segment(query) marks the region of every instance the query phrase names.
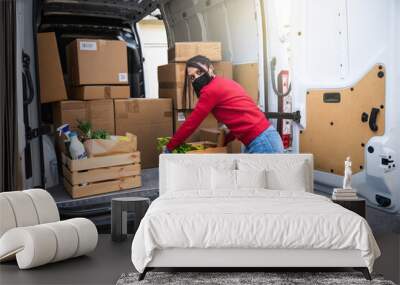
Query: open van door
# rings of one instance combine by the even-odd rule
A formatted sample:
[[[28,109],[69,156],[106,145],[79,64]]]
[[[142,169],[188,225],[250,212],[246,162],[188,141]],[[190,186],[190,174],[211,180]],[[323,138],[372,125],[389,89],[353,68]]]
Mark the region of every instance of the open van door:
[[[327,2],[309,1],[272,0],[264,2],[268,31],[267,43],[269,60],[276,56],[278,62],[285,62],[288,58],[290,63],[293,106],[301,111],[301,119],[294,129],[294,150],[300,152],[313,153],[315,164],[315,189],[331,194],[333,187],[342,187],[345,159],[349,155],[353,162],[353,186],[361,196],[367,199],[371,206],[395,213],[400,213],[400,178],[397,163],[400,146],[400,123],[397,108],[399,101],[397,94],[399,71],[399,58],[394,55],[399,51],[396,47],[399,42],[399,23],[395,15],[400,11],[400,7],[398,1],[331,1]]]
[[[128,58],[130,69],[129,73],[133,97],[145,97],[141,50],[134,23],[156,8],[156,3],[152,1],[131,2],[121,1],[74,1],[52,0],[15,0],[16,17],[15,21],[16,49],[16,93],[18,121],[18,148],[20,167],[20,188],[47,187],[58,183],[57,175],[49,185],[49,178],[53,178],[53,173],[57,172],[57,165],[52,145],[52,139],[46,135],[50,130],[44,126],[51,124],[51,104],[40,105],[40,90],[38,85],[39,77],[37,66],[37,32],[55,32],[59,48],[62,66],[65,72],[65,46],[76,37],[92,37],[115,38],[125,41],[128,45]]]

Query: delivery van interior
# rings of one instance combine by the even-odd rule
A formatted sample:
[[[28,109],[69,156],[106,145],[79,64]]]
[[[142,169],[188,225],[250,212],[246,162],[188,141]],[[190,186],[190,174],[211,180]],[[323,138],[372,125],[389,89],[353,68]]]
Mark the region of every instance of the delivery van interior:
[[[237,278],[250,282],[297,278],[301,281],[363,284],[365,278],[388,284],[400,281],[400,171],[396,164],[400,151],[400,121],[396,107],[400,104],[398,96],[400,29],[400,3],[394,1],[333,1],[323,5],[317,1],[271,0],[75,0],[9,0],[1,2],[1,64],[5,69],[1,76],[1,121],[0,262],[0,270],[7,284],[44,284],[44,279],[59,284],[95,283],[100,284],[138,284],[152,270],[145,279],[158,284],[183,284],[184,280],[201,278],[205,284],[226,284]],[[187,61],[198,54],[204,56],[212,62],[212,75],[237,82],[277,132],[283,145],[283,154],[241,154],[249,147],[237,138],[227,143],[229,129],[210,112],[187,139],[170,153],[166,147],[172,137],[194,112],[200,98],[187,74]],[[332,227],[332,232],[325,232],[327,249],[317,243],[317,232],[303,246],[289,240],[290,230],[274,238],[283,240],[280,245],[262,244],[265,253],[250,252],[254,242],[226,238],[232,235],[221,220],[229,212],[242,227],[246,222],[241,215],[289,216],[288,220],[312,229]],[[196,246],[196,227],[212,235],[211,227],[219,225],[225,234],[219,244],[206,239]],[[41,268],[17,276],[17,269]],[[276,255],[275,261],[265,261],[262,254]],[[263,222],[258,232],[268,232],[268,222]],[[178,268],[179,275],[173,275],[163,268]],[[302,208],[308,206],[290,218],[292,208]],[[277,233],[284,222],[279,217],[275,229]],[[208,273],[224,267],[219,276]],[[185,239],[177,238],[180,231],[184,232]],[[269,208],[259,207],[262,200]],[[305,251],[294,253],[292,247]],[[175,241],[165,237],[176,235]]]

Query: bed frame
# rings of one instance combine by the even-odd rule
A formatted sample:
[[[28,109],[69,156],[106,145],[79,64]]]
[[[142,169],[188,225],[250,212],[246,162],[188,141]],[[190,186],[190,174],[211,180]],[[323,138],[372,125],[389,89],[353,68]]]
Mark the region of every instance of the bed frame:
[[[244,271],[251,268],[342,268],[346,267],[361,271],[367,280],[371,280],[371,276],[359,250],[353,250],[345,249],[341,250],[325,249],[272,249],[220,248],[216,249],[212,248],[205,249],[183,248],[172,248],[168,249],[156,250],[151,261],[139,276],[139,280],[143,280],[147,272],[156,268],[228,268],[237,269],[237,271]],[[271,156],[267,159],[277,160],[305,161],[309,166],[309,171],[308,176],[309,184],[306,191],[313,192],[313,158],[312,154],[275,154],[271,155],[261,154],[195,154],[189,155],[169,154],[160,156],[160,171],[159,190],[161,195],[167,191],[166,187],[168,178],[168,162],[172,161],[179,162],[186,159],[195,164],[200,163],[223,160],[234,160],[240,158],[265,159],[265,156]]]
[[[157,268],[230,268],[242,271],[252,268],[337,268],[349,267],[362,272],[367,281],[372,279],[359,250],[338,250],[316,249],[238,249],[234,248],[220,249],[216,249],[170,248],[172,249],[156,250],[154,253],[153,259],[139,276],[139,280],[143,280],[147,272]]]

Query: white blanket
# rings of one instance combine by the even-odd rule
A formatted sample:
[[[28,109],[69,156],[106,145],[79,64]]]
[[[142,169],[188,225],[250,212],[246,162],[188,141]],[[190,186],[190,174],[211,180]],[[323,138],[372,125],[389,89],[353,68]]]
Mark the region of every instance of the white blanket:
[[[141,273],[152,258],[155,249],[176,248],[232,248],[315,249],[359,249],[367,267],[372,271],[374,260],[380,255],[380,251],[373,236],[370,228],[365,219],[322,196],[305,192],[291,191],[279,191],[250,189],[246,191],[225,192],[216,197],[215,193],[208,195],[204,194],[200,195],[195,191],[187,191],[178,193],[167,193],[154,201],[142,221],[134,238],[132,246],[132,261],[136,269]]]

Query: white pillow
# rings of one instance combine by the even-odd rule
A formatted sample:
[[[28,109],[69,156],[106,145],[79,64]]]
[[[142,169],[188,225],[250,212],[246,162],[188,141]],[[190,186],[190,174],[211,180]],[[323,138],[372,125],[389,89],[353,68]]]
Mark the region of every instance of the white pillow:
[[[183,191],[192,190],[207,189],[211,189],[211,167],[205,166],[186,165],[184,164],[169,163],[168,167],[169,167],[168,171],[169,175],[168,180],[168,189],[171,191]]]
[[[236,170],[226,169],[222,169],[212,168],[212,189],[217,191],[220,190],[227,190],[232,191],[237,189]]]
[[[304,161],[303,163],[298,163],[294,164],[289,167],[281,168],[266,169],[266,175],[267,187],[268,189],[277,190],[300,191],[307,191],[308,184],[307,165]]]
[[[237,179],[237,186],[239,189],[242,188],[267,188],[267,185],[266,170],[238,170],[236,171]]]

